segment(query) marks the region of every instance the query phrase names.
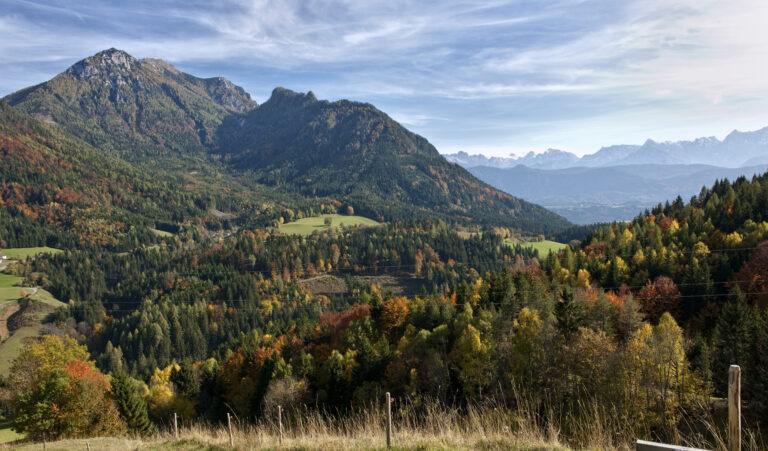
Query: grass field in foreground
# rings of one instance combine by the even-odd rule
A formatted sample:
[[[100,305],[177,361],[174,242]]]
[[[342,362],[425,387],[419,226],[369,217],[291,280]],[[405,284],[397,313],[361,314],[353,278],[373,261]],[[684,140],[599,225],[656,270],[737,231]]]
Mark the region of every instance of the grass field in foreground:
[[[6,422],[0,422],[0,445],[22,439],[25,436],[12,430],[10,423]]]
[[[357,226],[373,226],[380,225],[380,223],[371,219],[359,216],[348,216],[333,214],[300,219],[290,223],[284,224],[279,227],[279,231],[284,234],[303,235],[309,235],[316,231],[324,231],[330,229],[325,223],[326,218],[331,218],[331,227],[340,227],[343,225],[348,227]]]
[[[9,259],[18,260],[24,259],[30,256],[35,256],[41,253],[56,253],[63,252],[59,249],[47,247],[31,247],[29,248],[16,248],[0,249],[0,254],[6,254]]]
[[[528,247],[538,251],[540,257],[544,257],[551,252],[559,252],[567,246],[566,244],[556,242],[548,240],[540,241],[528,241],[522,242],[515,240],[506,240],[506,244],[513,246],[519,243],[523,247]]]
[[[286,428],[281,445],[275,431],[274,424],[269,425],[249,426],[244,429],[239,428],[233,424],[233,446],[229,447],[229,438],[225,428],[220,427],[196,426],[189,428],[179,428],[179,440],[174,439],[172,434],[167,432],[148,437],[70,439],[58,441],[49,441],[46,449],[50,451],[65,451],[89,448],[94,451],[99,450],[129,449],[136,450],[240,450],[383,450],[387,449],[383,420],[375,424],[349,425],[344,430],[324,428],[322,424],[304,424],[309,430],[305,433],[295,433]],[[428,431],[411,428],[402,429],[396,423],[392,437],[392,450],[565,450],[570,449],[545,437],[533,436],[526,431],[519,433],[491,430],[481,427],[479,431],[457,430]],[[42,450],[41,443],[13,444],[13,450]]]

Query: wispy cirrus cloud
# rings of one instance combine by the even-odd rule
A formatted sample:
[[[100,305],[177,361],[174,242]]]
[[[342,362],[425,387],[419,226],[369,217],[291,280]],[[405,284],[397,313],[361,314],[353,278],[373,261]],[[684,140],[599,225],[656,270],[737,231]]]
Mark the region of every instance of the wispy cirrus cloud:
[[[138,57],[161,57],[198,76],[226,75],[262,102],[276,85],[315,92],[320,98],[352,98],[373,103],[436,143],[441,151],[475,150],[498,154],[558,147],[581,152],[617,142],[642,142],[645,138],[678,139],[768,125],[768,45],[763,29],[768,19],[768,4],[762,0],[632,0],[625,2],[602,0],[534,2],[497,0],[424,2],[409,0],[374,1],[320,0],[209,0],[170,1],[6,0],[0,14],[0,95],[50,78],[77,60],[108,47],[119,47]]]

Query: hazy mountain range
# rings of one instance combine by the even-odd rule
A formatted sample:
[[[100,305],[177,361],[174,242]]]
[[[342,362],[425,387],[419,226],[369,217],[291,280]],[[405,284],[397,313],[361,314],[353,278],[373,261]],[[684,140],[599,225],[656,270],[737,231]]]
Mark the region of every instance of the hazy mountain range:
[[[576,167],[601,167],[644,164],[683,165],[707,165],[731,168],[768,164],[768,126],[759,130],[748,132],[733,131],[721,141],[714,137],[699,138],[692,141],[658,142],[649,139],[642,145],[615,145],[601,148],[597,152],[579,157],[572,153],[555,149],[551,149],[539,154],[532,152],[520,157],[487,157],[483,155],[470,155],[464,152],[445,155],[446,159],[466,167],[483,166],[506,168],[522,165],[538,169],[562,169]]]
[[[542,205],[579,224],[631,219],[644,209],[680,196],[686,199],[717,179],[751,176],[768,169],[768,127],[756,131],[746,132],[734,131],[721,141],[713,137],[696,139],[692,141],[662,142],[648,140],[642,145],[616,145],[602,148],[598,152],[580,157],[572,153],[554,149],[537,154],[532,152],[520,157],[489,157],[461,152],[445,155],[447,159],[467,168],[480,179],[504,191]]]

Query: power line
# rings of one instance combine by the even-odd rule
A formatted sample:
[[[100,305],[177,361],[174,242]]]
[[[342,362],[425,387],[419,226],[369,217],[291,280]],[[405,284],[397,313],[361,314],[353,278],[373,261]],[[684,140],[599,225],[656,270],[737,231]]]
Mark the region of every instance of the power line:
[[[674,298],[694,298],[698,297],[705,298],[723,297],[743,295],[745,296],[754,295],[763,295],[767,292],[743,292],[741,293],[725,293],[706,295],[679,295]],[[261,306],[256,304],[261,302],[265,299],[255,300],[234,299],[230,300],[210,301],[217,302],[219,306],[226,303],[244,303],[246,302],[254,304],[247,307],[256,307],[253,309],[238,307],[236,311],[252,312],[262,308]],[[315,311],[318,307],[322,312],[323,306],[319,304],[315,306],[298,307],[291,307],[292,310],[300,310]],[[127,310],[102,307],[104,311],[121,312],[132,313],[137,310]],[[481,305],[489,305],[502,306],[510,304],[510,302],[482,302]],[[81,307],[68,307],[68,311],[86,311],[91,309]],[[196,304],[175,304],[168,302],[167,305],[179,307],[190,306],[194,307]],[[644,297],[633,296],[634,299],[654,299],[656,296]],[[149,304],[160,306],[164,303],[160,303],[153,301],[148,301]],[[140,304],[146,301],[135,301],[133,302],[120,302],[123,303]],[[347,293],[347,298],[350,299],[354,297]],[[284,302],[277,300],[281,303],[285,303]],[[206,305],[209,305],[206,301]]]

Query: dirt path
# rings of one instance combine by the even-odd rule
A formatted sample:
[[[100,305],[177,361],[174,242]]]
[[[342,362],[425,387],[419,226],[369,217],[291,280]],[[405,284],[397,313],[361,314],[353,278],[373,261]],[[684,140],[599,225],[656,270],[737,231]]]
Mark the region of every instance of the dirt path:
[[[7,321],[10,316],[17,312],[20,308],[19,303],[15,302],[6,308],[0,315],[0,342],[4,342],[6,340],[10,337],[10,333],[7,327]]]

